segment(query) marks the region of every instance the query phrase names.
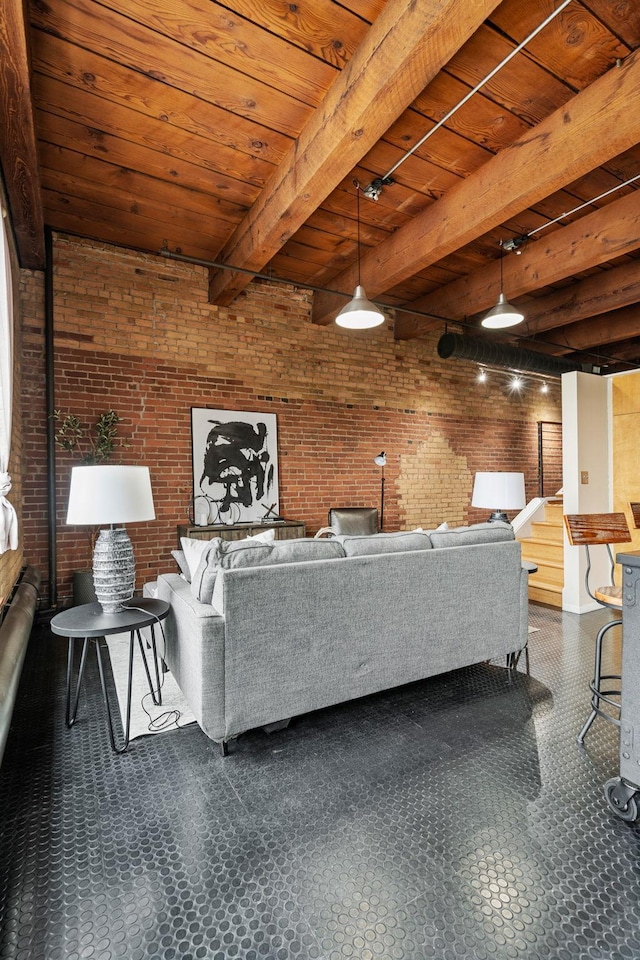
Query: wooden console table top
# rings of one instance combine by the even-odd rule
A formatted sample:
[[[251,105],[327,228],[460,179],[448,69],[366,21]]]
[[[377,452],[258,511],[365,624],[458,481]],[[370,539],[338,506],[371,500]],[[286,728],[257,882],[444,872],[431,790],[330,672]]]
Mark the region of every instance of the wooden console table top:
[[[300,521],[286,520],[282,521],[256,522],[229,524],[211,524],[203,526],[192,524],[177,524],[177,531],[178,547],[182,546],[179,540],[183,537],[194,539],[211,539],[216,536],[226,540],[233,540],[242,539],[271,529],[275,530],[275,538],[279,540],[300,538],[305,536],[305,523]]]

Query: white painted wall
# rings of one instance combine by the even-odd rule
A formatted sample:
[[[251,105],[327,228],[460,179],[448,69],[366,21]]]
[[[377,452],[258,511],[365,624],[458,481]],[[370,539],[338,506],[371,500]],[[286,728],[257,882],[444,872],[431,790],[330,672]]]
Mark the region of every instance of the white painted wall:
[[[577,372],[562,375],[563,471],[563,509],[566,514],[609,512],[612,508],[611,457],[611,391],[609,378]],[[585,549],[569,545],[565,532],[563,610],[580,613],[599,608],[597,604],[588,596],[584,584],[586,565]],[[592,576],[601,584],[609,583],[610,575],[605,547],[592,548]],[[582,474],[588,473],[588,483],[582,483]]]

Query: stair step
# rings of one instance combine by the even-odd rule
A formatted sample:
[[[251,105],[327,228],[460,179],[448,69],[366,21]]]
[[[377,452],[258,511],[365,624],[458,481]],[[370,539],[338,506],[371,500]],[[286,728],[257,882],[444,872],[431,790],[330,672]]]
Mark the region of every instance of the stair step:
[[[534,543],[523,546],[521,550],[521,554],[523,559],[529,560],[552,566],[564,567],[564,556],[563,551],[553,550],[545,546],[541,547]]]
[[[549,499],[545,505],[544,520],[531,522],[531,537],[519,538],[521,545],[523,559],[535,563],[538,568],[537,573],[529,575],[529,600],[558,608],[562,608],[562,594],[564,578],[564,530],[562,497]]]
[[[547,540],[532,538],[525,538],[520,540],[523,559],[531,560],[535,562],[553,561],[562,565],[564,555],[563,544],[557,541]]]
[[[560,608],[562,607],[562,586],[542,580],[534,581],[533,574],[529,579],[529,600],[535,602],[543,603]]]
[[[538,567],[537,573],[530,576],[530,582],[537,584],[542,582],[562,587],[564,583],[564,568],[563,564],[545,563],[537,563]]]
[[[564,533],[562,524],[557,524],[545,521],[534,521],[531,525],[534,538],[539,537],[543,539],[552,540],[556,542],[563,543],[564,539]]]

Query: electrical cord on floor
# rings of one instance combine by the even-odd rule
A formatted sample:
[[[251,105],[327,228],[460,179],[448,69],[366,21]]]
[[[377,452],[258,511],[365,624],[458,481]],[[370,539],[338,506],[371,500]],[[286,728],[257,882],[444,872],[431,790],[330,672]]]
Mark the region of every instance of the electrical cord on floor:
[[[174,727],[179,730],[179,721],[182,715],[181,710],[174,708],[166,711],[154,717],[145,704],[146,699],[150,698],[155,707],[162,704],[156,704],[154,698],[161,699],[161,692],[164,685],[164,670],[162,670],[160,682],[157,690],[150,691],[142,696],[140,706],[149,719],[147,729],[152,733],[161,732]],[[162,622],[150,610],[128,604],[127,609],[138,611],[154,618],[154,622],[151,626],[158,626],[162,635],[163,653],[166,647],[166,638]]]

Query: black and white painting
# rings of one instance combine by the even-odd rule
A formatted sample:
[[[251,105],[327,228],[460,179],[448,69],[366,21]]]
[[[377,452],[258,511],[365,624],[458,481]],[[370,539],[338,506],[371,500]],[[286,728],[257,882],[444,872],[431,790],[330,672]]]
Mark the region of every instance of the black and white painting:
[[[276,414],[270,414],[196,408],[191,409],[194,500],[195,522],[202,522],[203,514],[208,514],[208,523],[227,523],[250,522],[273,519],[279,515],[278,488],[277,432]]]

